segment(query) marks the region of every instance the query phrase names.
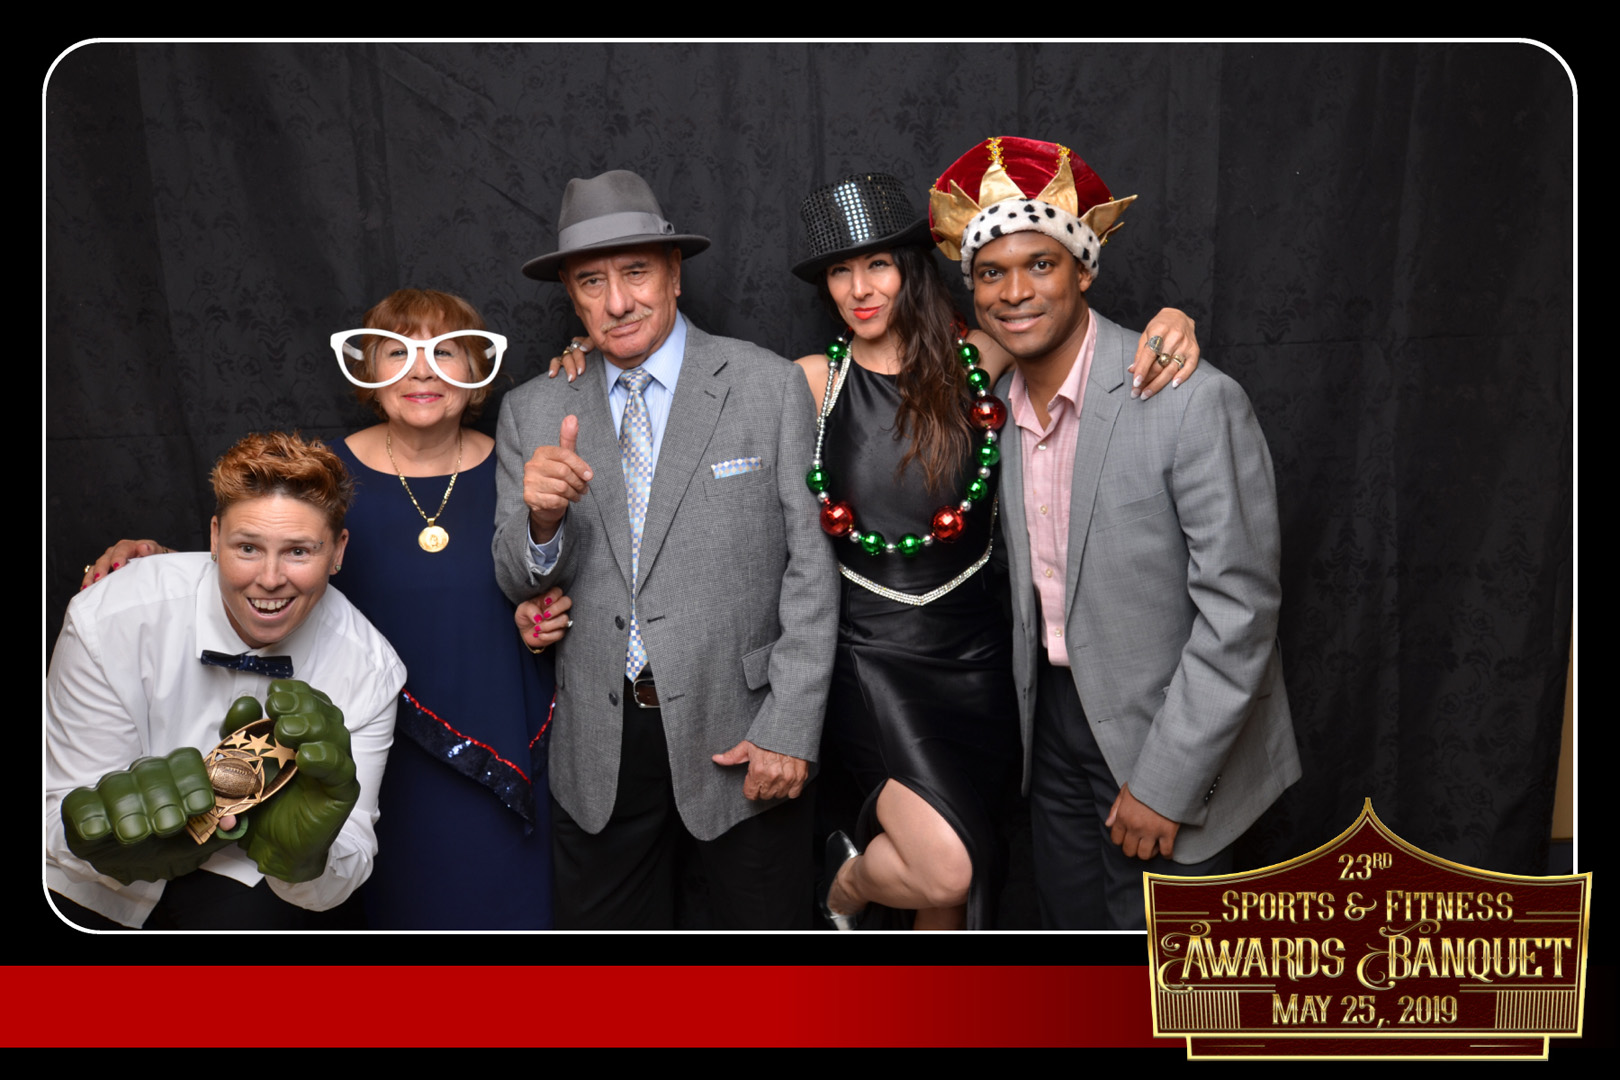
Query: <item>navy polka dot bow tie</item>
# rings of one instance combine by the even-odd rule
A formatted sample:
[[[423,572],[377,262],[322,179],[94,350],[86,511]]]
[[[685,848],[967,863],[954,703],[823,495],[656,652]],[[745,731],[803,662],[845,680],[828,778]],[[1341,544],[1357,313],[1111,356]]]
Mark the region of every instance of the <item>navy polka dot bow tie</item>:
[[[215,666],[265,675],[271,678],[292,678],[294,673],[290,656],[281,655],[261,656],[248,653],[230,654],[204,649],[200,658],[204,665]]]

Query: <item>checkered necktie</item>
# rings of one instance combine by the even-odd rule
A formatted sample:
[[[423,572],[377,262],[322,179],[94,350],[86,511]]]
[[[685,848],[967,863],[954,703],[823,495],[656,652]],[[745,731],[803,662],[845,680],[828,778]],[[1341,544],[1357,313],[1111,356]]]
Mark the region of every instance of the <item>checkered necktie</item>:
[[[625,668],[628,679],[635,679],[646,665],[647,657],[635,611],[635,594],[639,576],[639,555],[653,471],[653,444],[650,417],[642,392],[653,377],[642,367],[621,372],[617,381],[628,390],[628,400],[622,417],[619,441],[627,494],[627,503],[631,537],[631,622]]]

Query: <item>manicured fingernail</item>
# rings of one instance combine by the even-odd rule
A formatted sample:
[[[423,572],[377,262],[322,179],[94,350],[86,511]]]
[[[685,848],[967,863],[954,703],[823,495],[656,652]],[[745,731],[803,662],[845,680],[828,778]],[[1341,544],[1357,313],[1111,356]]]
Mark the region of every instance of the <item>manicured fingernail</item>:
[[[1133,380],[1133,388],[1139,388],[1142,384],[1144,378],[1138,374]]]
[[[538,628],[536,628],[531,636],[536,639],[540,636],[540,632]]]
[[[98,571],[93,577],[92,581],[98,580],[101,575]]]
[[[1138,399],[1141,395],[1140,390],[1133,388],[1130,393],[1130,397],[1133,399]]]
[[[110,569],[115,570],[119,568],[120,564],[116,562],[112,564]]]
[[[1178,388],[1182,383],[1182,378],[1178,377],[1172,380],[1172,388]]]

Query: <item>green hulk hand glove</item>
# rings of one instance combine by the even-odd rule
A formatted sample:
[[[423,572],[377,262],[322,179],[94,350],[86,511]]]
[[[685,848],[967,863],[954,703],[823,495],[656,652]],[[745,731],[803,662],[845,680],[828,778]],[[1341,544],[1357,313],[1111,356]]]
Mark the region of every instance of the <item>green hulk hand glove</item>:
[[[163,758],[147,757],[136,760],[128,769],[108,773],[92,788],[77,788],[64,798],[61,808],[69,850],[100,872],[127,885],[137,880],[167,880],[189,874],[231,840],[218,834],[199,846],[185,829],[186,820],[211,808],[216,800],[200,751],[184,746]]]
[[[359,797],[359,788],[342,715],[325,694],[296,679],[272,682],[265,712],[251,696],[236,699],[220,726],[221,739],[266,714],[275,722],[276,743],[297,750],[298,775],[274,798],[244,814],[230,836],[218,832],[201,846],[185,830],[185,820],[214,806],[214,795],[200,751],[185,746],[162,758],[141,758],[127,769],[106,774],[94,788],[77,788],[62,801],[62,812],[69,849],[104,874],[127,884],[137,880],[167,880],[189,874],[237,836],[262,873],[289,882],[308,881],[324,872],[327,853]]]
[[[359,798],[360,790],[343,715],[325,694],[298,680],[272,681],[264,715],[275,721],[274,734],[277,745],[297,749],[297,773],[286,787],[267,802],[246,812],[247,834],[239,841],[262,873],[290,883],[312,880],[324,873],[328,851]]]

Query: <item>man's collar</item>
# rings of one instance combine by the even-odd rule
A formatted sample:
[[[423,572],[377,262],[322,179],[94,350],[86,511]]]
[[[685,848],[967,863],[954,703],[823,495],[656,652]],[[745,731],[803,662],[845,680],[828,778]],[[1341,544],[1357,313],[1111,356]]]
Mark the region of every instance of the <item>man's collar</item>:
[[[1067,373],[1054,394],[1052,400],[1063,399],[1075,410],[1079,409],[1082,378],[1086,371],[1088,355],[1094,355],[1097,330],[1097,317],[1088,304],[1087,317],[1087,327]],[[1027,381],[1021,368],[1015,362],[1012,381],[1009,387],[1009,404],[1016,412],[1030,401]],[[1047,412],[1051,414],[1051,401],[1047,401]]]
[[[1094,352],[1097,323],[1088,306],[1086,319],[1087,325],[1078,350],[1067,374],[1058,389],[1057,396],[1065,398],[1071,405],[1077,407],[1080,399],[1080,386],[1087,364],[1087,358]]]

